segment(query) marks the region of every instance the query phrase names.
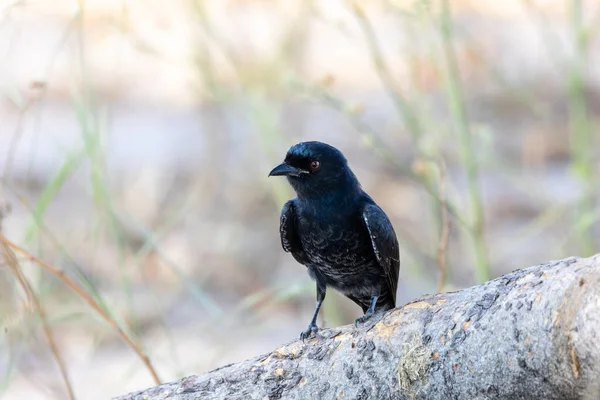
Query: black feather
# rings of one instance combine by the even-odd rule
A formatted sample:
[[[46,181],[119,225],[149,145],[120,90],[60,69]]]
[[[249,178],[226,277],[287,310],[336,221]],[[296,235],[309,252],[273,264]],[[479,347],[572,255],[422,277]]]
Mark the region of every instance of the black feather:
[[[296,221],[295,200],[290,200],[284,204],[282,210],[280,220],[280,233],[281,243],[284,251],[291,253],[296,260],[297,261],[302,264],[307,264],[308,260],[302,248],[296,227]]]
[[[393,303],[395,304],[400,265],[398,241],[392,225],[387,216],[380,207],[374,204],[368,204],[363,211],[363,218],[370,234],[371,241],[375,255],[380,266],[383,268],[388,279],[388,290],[393,296]]]

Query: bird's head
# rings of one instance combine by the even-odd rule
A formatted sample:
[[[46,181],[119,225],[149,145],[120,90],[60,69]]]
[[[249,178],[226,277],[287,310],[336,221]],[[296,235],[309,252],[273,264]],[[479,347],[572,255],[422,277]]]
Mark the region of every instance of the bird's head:
[[[320,142],[312,141],[299,143],[293,146],[288,150],[284,162],[277,166],[270,172],[268,176],[286,176],[299,197],[329,197],[333,194],[354,194],[360,187],[357,179],[348,166],[347,161],[343,154],[333,146]]]

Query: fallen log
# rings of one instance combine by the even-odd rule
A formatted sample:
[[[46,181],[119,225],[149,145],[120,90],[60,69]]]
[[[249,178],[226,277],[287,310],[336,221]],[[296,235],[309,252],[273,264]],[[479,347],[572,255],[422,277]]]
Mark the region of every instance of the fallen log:
[[[319,331],[321,335],[304,342],[297,340],[255,358],[223,367],[199,376],[193,376],[121,397],[120,400],[179,399],[487,399],[600,399],[600,254],[590,258],[570,258],[546,263],[513,272],[488,282],[459,291],[425,296],[402,307],[387,312],[361,327],[347,326]]]

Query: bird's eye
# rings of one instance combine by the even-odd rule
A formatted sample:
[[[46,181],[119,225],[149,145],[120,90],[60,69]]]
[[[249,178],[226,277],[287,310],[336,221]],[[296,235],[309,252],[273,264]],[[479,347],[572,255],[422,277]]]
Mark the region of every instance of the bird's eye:
[[[312,160],[310,164],[310,169],[314,171],[320,168],[320,162],[316,160]]]

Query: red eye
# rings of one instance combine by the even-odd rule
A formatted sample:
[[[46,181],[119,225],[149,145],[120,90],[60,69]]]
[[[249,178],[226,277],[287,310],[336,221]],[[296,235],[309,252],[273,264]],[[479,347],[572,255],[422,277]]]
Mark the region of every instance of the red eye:
[[[312,160],[310,164],[310,169],[314,171],[320,168],[320,162],[316,160]]]

